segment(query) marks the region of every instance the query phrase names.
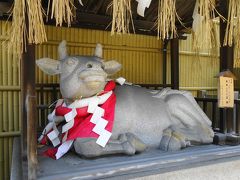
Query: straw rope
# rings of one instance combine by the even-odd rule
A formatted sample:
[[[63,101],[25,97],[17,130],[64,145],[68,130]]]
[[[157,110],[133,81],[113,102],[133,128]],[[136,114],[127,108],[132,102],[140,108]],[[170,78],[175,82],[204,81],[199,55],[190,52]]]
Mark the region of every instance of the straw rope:
[[[155,23],[155,26],[157,26],[157,35],[158,39],[162,39],[163,40],[168,38],[172,38],[176,36],[177,34],[175,23],[176,18],[178,19],[180,23],[181,23],[180,19],[177,14],[176,9],[176,0],[159,0],[158,9],[158,15],[157,19]]]
[[[132,27],[134,34],[135,32],[132,15],[131,6],[131,0],[113,0],[109,5],[107,9],[111,7],[112,7],[113,11],[112,16],[112,20],[111,35],[114,35],[115,33],[119,34],[123,34],[130,33],[130,25],[131,23]]]

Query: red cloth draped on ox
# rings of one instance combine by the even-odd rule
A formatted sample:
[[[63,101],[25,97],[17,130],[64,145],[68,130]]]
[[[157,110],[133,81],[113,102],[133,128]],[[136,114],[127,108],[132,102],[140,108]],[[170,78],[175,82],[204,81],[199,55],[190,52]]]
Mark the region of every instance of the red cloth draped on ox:
[[[77,138],[96,138],[96,139],[100,136],[91,130],[96,126],[91,122],[90,121],[93,115],[92,113],[87,113],[88,107],[83,107],[81,108],[76,108],[77,114],[74,119],[74,124],[72,128],[68,130],[67,138],[66,141],[73,140]],[[98,106],[104,109],[104,114],[103,119],[107,120],[108,122],[107,126],[105,128],[107,131],[112,132],[113,125],[114,121],[114,117],[116,100],[116,96],[113,92],[110,97],[101,105]],[[73,109],[66,107],[64,107],[62,103],[61,105],[55,108],[55,115],[58,116],[63,116],[68,113]],[[102,95],[110,91],[114,90],[116,85],[114,81],[109,81],[106,85],[103,92],[104,93],[99,94]],[[45,150],[44,155],[51,157],[55,159],[56,159],[55,155],[57,152],[58,148],[61,144],[60,145],[54,148],[49,148],[46,152]],[[48,140],[47,134],[46,134],[40,143],[42,144],[46,144]],[[62,135],[62,139],[63,137],[65,133],[63,133]]]

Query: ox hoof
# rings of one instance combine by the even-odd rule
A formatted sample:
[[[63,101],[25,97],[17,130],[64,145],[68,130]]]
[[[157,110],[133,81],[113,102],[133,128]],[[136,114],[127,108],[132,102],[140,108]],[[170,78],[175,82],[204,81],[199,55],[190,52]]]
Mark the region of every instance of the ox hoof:
[[[176,151],[186,147],[187,143],[186,144],[184,136],[180,133],[173,131],[169,129],[163,132],[163,135],[160,143],[160,147],[158,147],[162,150],[167,151]]]
[[[122,143],[128,140],[126,134],[120,134],[118,138],[118,140]]]
[[[146,149],[146,146],[138,137],[131,133],[126,133],[126,134],[128,141],[129,142],[134,146],[137,153],[142,152]]]
[[[123,142],[122,145],[123,149],[125,154],[130,155],[134,155],[136,152],[135,148],[127,141],[125,142]]]
[[[118,138],[120,142],[129,142],[135,149],[136,153],[138,153],[143,152],[146,148],[146,146],[138,137],[131,133],[127,133],[119,135],[119,138]]]

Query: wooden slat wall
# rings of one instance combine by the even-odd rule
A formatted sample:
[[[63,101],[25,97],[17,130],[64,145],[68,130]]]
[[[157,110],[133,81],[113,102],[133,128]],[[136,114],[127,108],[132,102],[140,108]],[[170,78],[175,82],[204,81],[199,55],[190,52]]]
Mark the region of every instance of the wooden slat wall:
[[[19,117],[20,109],[20,98],[19,63],[14,55],[9,55],[7,46],[4,42],[6,39],[6,33],[9,29],[10,24],[0,20],[0,179],[9,179],[9,170],[11,165],[11,161],[12,147],[13,137],[20,135],[20,121]]]
[[[203,89],[208,90],[208,94],[216,94],[217,84],[217,79],[213,77],[219,72],[219,53],[217,49],[216,48],[215,52],[211,51],[211,53],[208,49],[204,50],[197,51],[193,51],[192,46],[192,36],[188,34],[188,37],[186,41],[180,41],[180,89],[187,90],[191,91],[195,97],[197,95],[197,91]]]
[[[48,42],[37,46],[36,51],[36,58],[48,57],[58,59],[57,50],[58,43],[65,38],[68,43],[68,50],[70,55],[89,55],[93,54],[96,43],[102,43],[104,47],[103,55],[106,60],[116,59],[123,64],[123,69],[113,77],[123,76],[130,82],[156,84],[162,83],[162,43],[154,37],[139,35],[124,35],[110,36],[110,32],[93,30],[70,28],[62,28],[50,26],[46,26],[48,39]],[[6,33],[9,29],[10,25],[3,21],[0,21],[0,109],[0,179],[9,179],[9,169],[11,162],[12,143],[13,137],[20,134],[20,118],[19,114],[20,110],[20,72],[19,63],[13,55],[7,55],[7,46],[3,43],[6,39]],[[207,89],[214,90],[217,86],[217,81],[213,77],[218,71],[219,62],[217,57],[213,57],[205,52],[201,52],[199,57],[191,51],[191,38],[187,38],[189,40],[180,42],[180,88],[186,90],[190,90],[195,96],[198,89]],[[58,83],[58,76],[47,76],[37,68],[36,75],[36,83]],[[167,80],[169,84],[170,81],[170,61],[168,53],[168,61],[167,65],[168,69]],[[46,93],[44,96],[44,103],[50,103],[49,95]]]
[[[123,66],[122,70],[117,74],[114,77],[122,76],[126,78],[128,82],[141,83],[157,84],[161,83],[162,76],[161,71],[161,41],[159,41],[154,37],[149,37],[141,35],[124,35],[110,36],[110,33],[106,31],[101,31],[82,29],[70,28],[72,29],[62,28],[56,28],[51,26],[47,26],[48,42],[42,45],[37,47],[37,58],[46,57],[50,57],[57,60],[57,47],[60,41],[64,39],[68,41],[68,51],[70,55],[91,55],[93,54],[96,43],[100,43],[104,46],[103,57],[107,60],[115,59],[120,62]],[[37,70],[37,83],[50,83],[57,82],[59,78],[52,76],[48,76]]]

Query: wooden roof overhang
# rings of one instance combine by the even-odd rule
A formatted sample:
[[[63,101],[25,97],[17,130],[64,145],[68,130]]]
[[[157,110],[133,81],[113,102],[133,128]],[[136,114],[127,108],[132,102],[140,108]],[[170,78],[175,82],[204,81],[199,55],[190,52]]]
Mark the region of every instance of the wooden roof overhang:
[[[93,28],[105,30],[111,30],[112,12],[111,8],[108,9],[108,5],[113,1],[111,0],[83,0],[84,7],[77,3],[76,4],[77,9],[76,12],[76,25],[82,27]],[[145,16],[143,17],[137,14],[137,10],[138,2],[134,0],[131,5],[132,5],[132,15],[134,24],[135,32],[138,34],[156,35],[157,33],[156,27],[153,26],[157,18],[158,12],[158,0],[152,0],[150,7],[145,9]],[[193,22],[192,16],[196,0],[177,0],[176,5],[177,14],[181,19],[185,27],[184,27],[177,21],[176,25],[179,32],[183,32],[182,30],[186,28],[190,28],[192,25],[192,20]]]
[[[76,0],[75,0],[76,14],[75,18],[71,25],[73,27],[86,28],[104,30],[111,30],[112,13],[112,9],[108,6],[113,0],[82,0],[83,6]],[[145,8],[145,16],[143,17],[137,14],[137,9],[138,3],[136,0],[132,0],[131,7],[132,5],[132,15],[135,29],[135,33],[140,34],[153,35],[157,35],[157,30],[154,24],[156,20],[158,13],[158,6],[159,0],[152,0],[149,8]],[[192,16],[196,0],[176,0],[176,11],[182,22],[182,24],[178,21],[176,21],[176,27],[179,34],[180,35],[184,33],[189,32],[187,28],[191,28],[193,20]],[[0,0],[0,19],[7,19],[9,15],[10,11],[9,11],[13,3],[13,0]],[[43,0],[42,3],[44,9],[47,10],[48,0]],[[50,20],[44,23],[49,24],[55,25],[55,22],[49,18]],[[216,5],[217,9],[218,9],[218,4]],[[65,23],[64,26],[68,26]],[[134,32],[131,30],[132,34]]]

